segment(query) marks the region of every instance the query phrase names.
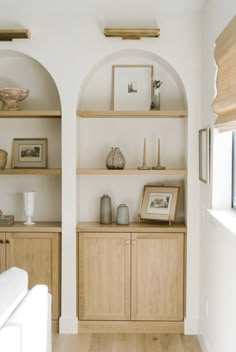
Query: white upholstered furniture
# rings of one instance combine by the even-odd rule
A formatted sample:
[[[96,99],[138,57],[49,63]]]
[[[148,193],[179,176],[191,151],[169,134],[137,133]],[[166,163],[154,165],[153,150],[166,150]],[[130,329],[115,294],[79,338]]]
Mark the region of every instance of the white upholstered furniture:
[[[27,272],[19,268],[13,267],[0,274],[0,352],[51,352],[51,296],[46,285],[36,285],[30,290],[28,290],[28,276]]]

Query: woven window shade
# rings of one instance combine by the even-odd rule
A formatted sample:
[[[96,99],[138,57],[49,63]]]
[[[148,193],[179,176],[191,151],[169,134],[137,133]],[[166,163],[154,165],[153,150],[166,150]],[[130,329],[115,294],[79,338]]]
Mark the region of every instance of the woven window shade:
[[[214,101],[212,105],[213,110],[218,116],[215,125],[220,131],[226,131],[236,129],[236,17],[235,15],[231,21],[217,39],[215,49],[215,60],[218,67],[217,77],[216,84],[217,90],[217,94]]]

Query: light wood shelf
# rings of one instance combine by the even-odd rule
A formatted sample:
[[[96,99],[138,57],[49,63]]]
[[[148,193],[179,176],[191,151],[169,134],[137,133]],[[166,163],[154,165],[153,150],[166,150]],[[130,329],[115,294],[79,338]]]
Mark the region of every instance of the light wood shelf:
[[[185,169],[175,169],[155,170],[148,170],[128,169],[104,169],[86,169],[78,168],[76,172],[78,176],[79,175],[187,175],[187,170]]]
[[[30,33],[29,30],[25,29],[1,29],[0,32],[0,41],[11,41],[14,39],[23,39],[28,38],[30,37]]]
[[[131,223],[128,225],[118,225],[114,223],[110,225],[103,225],[97,222],[82,222],[78,223],[77,228],[77,232],[114,232],[116,233],[119,232],[162,232],[166,233],[173,232],[177,232],[186,233],[187,231],[186,225],[183,223],[172,222],[172,226],[169,226],[168,222],[146,222],[141,222]]]
[[[137,118],[147,117],[152,118],[182,118],[187,117],[187,112],[184,110],[161,110],[139,111],[124,111],[104,110],[80,110],[77,112],[77,116],[83,118]]]
[[[21,110],[19,111],[0,111],[0,118],[61,118],[61,111],[57,110],[47,110],[37,111],[39,110],[33,111],[35,110],[29,111],[30,110],[26,111]]]
[[[0,169],[0,175],[45,175],[47,176],[60,175],[62,174],[62,170],[60,168],[42,169],[35,169],[37,168],[29,169],[12,169],[8,168],[10,169]]]
[[[61,232],[62,228],[61,226],[61,222],[53,222],[49,221],[45,222],[38,222],[36,221],[34,225],[24,225],[23,222],[16,222],[12,225],[1,225],[0,228],[0,232],[31,232],[29,233],[37,232],[35,233],[42,232],[47,232],[45,233],[52,232],[57,232],[55,233]]]

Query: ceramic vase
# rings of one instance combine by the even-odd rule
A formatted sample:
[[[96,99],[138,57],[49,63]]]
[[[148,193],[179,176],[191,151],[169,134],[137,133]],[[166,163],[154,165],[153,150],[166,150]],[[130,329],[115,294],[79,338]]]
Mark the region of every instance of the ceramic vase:
[[[104,194],[100,199],[100,224],[111,224],[112,222],[112,214],[111,197],[108,195]]]
[[[129,211],[128,206],[124,204],[120,204],[117,208],[117,212],[116,223],[119,225],[128,225],[129,223]]]
[[[34,214],[35,196],[36,192],[24,192],[23,194],[24,206],[24,210],[27,220],[27,221],[23,223],[26,225],[32,225],[36,223],[32,222],[32,219],[31,219]]]
[[[106,159],[106,165],[107,169],[124,169],[125,165],[125,160],[124,156],[120,150],[120,148],[118,147],[112,147],[111,150],[108,155]]]
[[[0,169],[4,169],[6,165],[7,161],[7,157],[8,153],[4,150],[0,149]]]

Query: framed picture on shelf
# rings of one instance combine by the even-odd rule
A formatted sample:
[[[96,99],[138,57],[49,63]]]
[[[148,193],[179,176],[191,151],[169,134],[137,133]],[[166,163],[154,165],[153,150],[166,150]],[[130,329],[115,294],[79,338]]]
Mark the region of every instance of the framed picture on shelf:
[[[167,187],[163,186],[159,186],[145,185],[144,187],[142,200],[140,214],[140,219],[153,220],[158,220],[173,221],[175,220],[176,212],[178,201],[180,187],[176,186],[169,186]]]
[[[199,130],[198,134],[199,144],[199,180],[205,183],[209,183],[210,177],[210,136],[211,132],[210,128],[205,128],[200,130]]]
[[[13,149],[12,168],[47,168],[47,148],[48,142],[47,138],[29,138],[31,139],[23,138],[14,138],[13,141]]]
[[[153,65],[112,65],[112,109],[117,111],[122,110],[150,110],[153,90]]]

